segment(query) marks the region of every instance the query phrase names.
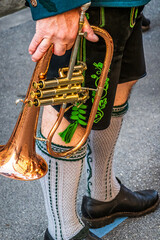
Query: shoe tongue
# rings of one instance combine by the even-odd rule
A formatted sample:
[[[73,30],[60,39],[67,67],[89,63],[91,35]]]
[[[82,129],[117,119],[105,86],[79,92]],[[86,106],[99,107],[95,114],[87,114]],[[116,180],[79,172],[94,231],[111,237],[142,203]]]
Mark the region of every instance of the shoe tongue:
[[[77,235],[70,239],[71,240],[77,240],[84,239],[88,236],[89,230],[89,229],[87,226],[83,228]]]

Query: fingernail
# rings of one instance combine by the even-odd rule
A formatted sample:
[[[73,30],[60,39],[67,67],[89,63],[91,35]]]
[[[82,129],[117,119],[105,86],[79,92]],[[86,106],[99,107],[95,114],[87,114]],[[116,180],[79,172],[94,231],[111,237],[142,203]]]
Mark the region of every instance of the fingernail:
[[[37,61],[32,57],[32,61],[35,62]]]

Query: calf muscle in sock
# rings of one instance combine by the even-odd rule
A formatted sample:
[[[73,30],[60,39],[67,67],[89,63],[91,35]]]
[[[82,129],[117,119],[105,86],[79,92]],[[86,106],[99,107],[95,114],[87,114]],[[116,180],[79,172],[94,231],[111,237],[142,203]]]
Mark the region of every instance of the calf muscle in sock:
[[[100,201],[107,202],[111,201],[116,197],[120,190],[120,186],[115,176],[113,166],[113,160],[114,150],[122,124],[123,116],[126,112],[128,108],[128,102],[120,106],[114,107],[113,110],[110,124],[108,128],[104,130],[92,130],[89,139],[88,149],[86,157],[87,177],[87,195],[92,198]]]
[[[76,209],[77,197],[77,191],[82,170],[83,162],[86,152],[86,144],[75,154],[70,158],[64,158],[58,159],[54,158],[47,153],[46,146],[44,142],[37,141],[37,152],[47,161],[49,169],[47,175],[41,179],[41,185],[43,190],[45,202],[46,209],[48,218],[48,230],[53,239],[63,239],[67,240],[72,238],[84,228],[84,224],[82,222],[79,217]],[[52,144],[52,147],[58,150],[62,151],[66,150],[66,147],[56,145]]]

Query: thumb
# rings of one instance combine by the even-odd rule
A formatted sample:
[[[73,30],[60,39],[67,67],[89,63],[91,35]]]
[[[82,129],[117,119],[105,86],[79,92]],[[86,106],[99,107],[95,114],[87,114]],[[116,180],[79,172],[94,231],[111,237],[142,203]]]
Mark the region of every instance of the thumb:
[[[95,34],[88,21],[85,16],[84,23],[82,31],[87,33],[86,39],[92,42],[97,42],[99,39],[97,35]]]

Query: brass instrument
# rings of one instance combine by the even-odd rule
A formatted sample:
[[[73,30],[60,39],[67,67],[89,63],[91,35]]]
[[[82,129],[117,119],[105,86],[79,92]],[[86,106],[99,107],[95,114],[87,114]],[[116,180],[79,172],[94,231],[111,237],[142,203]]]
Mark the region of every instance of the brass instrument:
[[[92,27],[95,33],[105,39],[106,47],[106,54],[101,75],[96,93],[95,99],[91,111],[85,134],[78,144],[69,150],[61,153],[52,151],[51,144],[52,138],[63,118],[67,103],[80,104],[85,102],[88,98],[88,89],[83,89],[81,85],[84,80],[83,71],[86,70],[86,65],[82,62],[75,66],[76,58],[80,40],[83,36],[82,29],[84,21],[84,16],[86,8],[86,5],[83,6],[80,18],[79,31],[72,53],[69,66],[68,68],[59,69],[59,78],[51,80],[47,80],[46,77],[53,51],[52,50],[53,46],[52,45],[43,57],[36,65],[23,105],[22,110],[12,134],[7,144],[3,146],[0,146],[0,174],[13,179],[24,180],[33,180],[41,178],[46,174],[48,169],[47,164],[43,158],[36,154],[35,148],[36,132],[40,106],[51,105],[62,105],[56,122],[50,132],[46,141],[47,149],[50,154],[55,157],[59,157],[71,155],[80,148],[86,141],[91,130],[101,97],[111,62],[113,51],[113,41],[109,34],[103,29],[93,26]]]

